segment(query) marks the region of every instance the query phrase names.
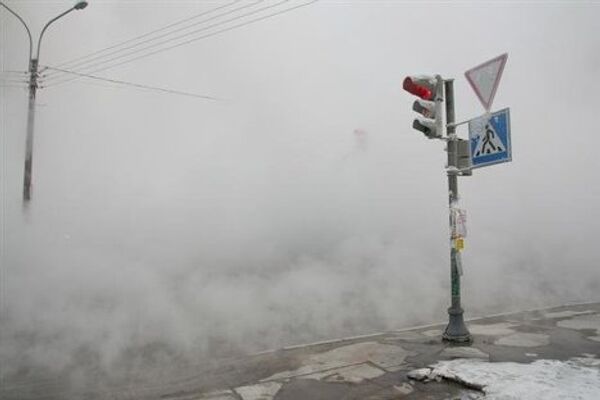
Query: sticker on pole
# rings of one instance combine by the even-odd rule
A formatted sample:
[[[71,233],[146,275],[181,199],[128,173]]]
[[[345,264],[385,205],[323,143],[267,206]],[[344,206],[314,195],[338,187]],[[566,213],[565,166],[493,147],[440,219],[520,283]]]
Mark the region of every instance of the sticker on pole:
[[[469,134],[472,168],[482,167],[512,161],[510,129],[510,118],[509,107],[502,110],[473,119],[469,123]]]
[[[487,112],[490,110],[497,89],[507,60],[508,54],[506,53],[497,57],[475,67],[465,72],[465,76],[471,86]]]
[[[452,239],[460,238],[464,238],[467,236],[466,219],[467,217],[466,210],[457,208],[450,208],[451,231],[451,235]]]

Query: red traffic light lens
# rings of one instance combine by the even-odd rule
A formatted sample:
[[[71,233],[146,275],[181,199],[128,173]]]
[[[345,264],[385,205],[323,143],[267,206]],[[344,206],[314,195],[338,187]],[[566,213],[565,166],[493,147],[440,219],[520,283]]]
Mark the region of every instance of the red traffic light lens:
[[[410,77],[406,77],[403,82],[403,89],[410,93],[419,97],[425,100],[429,100],[433,98],[433,94],[431,90],[424,86],[416,84]]]

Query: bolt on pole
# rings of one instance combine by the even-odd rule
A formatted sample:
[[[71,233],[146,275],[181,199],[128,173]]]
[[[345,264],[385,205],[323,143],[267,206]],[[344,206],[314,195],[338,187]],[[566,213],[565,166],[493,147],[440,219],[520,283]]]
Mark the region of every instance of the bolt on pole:
[[[461,306],[460,283],[460,277],[458,265],[459,252],[450,241],[451,297],[451,305],[448,309],[449,322],[443,335],[443,340],[455,343],[470,343],[472,338],[464,322],[463,313]],[[455,126],[453,125],[455,121],[454,103],[453,80],[451,79],[444,82],[446,105],[447,142],[448,164],[447,174],[448,178],[450,223],[452,228],[452,210],[456,205],[458,201],[458,140],[455,134]]]

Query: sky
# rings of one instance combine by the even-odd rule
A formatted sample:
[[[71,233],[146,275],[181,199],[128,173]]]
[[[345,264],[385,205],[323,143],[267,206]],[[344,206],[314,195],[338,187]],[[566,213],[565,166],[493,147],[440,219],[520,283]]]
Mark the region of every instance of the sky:
[[[444,144],[413,130],[412,96],[401,89],[406,75],[435,74],[454,80],[457,121],[465,121],[484,113],[463,72],[504,52],[509,57],[491,110],[510,109],[514,161],[475,170],[472,176],[459,178],[460,206],[467,210],[467,239],[463,257],[462,298],[466,318],[513,310],[599,300],[600,281],[597,233],[600,229],[600,141],[595,116],[599,107],[600,39],[598,32],[600,1],[301,1],[97,1],[56,21],[44,34],[39,65],[211,98],[162,92],[86,78],[63,82],[77,76],[44,68],[36,103],[32,202],[23,208],[21,196],[28,93],[22,82],[28,62],[27,34],[14,16],[0,9],[0,78],[1,212],[0,373],[4,379],[28,373],[24,366],[71,375],[82,364],[91,370],[139,367],[182,354],[199,360],[445,320],[449,297],[448,204]],[[239,6],[257,13],[214,28],[198,24],[202,39],[105,70],[67,62],[205,12],[214,12],[187,24],[232,11],[209,24],[242,15]],[[71,1],[14,0],[4,2],[26,21],[36,39],[45,22],[75,4]],[[216,30],[305,4],[293,10],[210,36]],[[469,135],[465,124],[457,129],[460,138]],[[99,53],[95,63],[114,57]]]

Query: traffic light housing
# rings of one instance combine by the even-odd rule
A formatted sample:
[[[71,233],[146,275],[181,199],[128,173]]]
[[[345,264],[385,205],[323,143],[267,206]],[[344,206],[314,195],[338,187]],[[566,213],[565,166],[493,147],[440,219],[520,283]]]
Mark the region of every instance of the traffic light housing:
[[[413,104],[412,109],[424,117],[417,117],[413,122],[413,128],[421,132],[427,137],[431,139],[444,137],[445,132],[444,115],[442,107],[444,99],[443,84],[443,79],[439,75],[435,76],[409,76],[404,79],[403,84],[403,89],[419,98]]]
[[[404,79],[403,84],[403,89],[410,93],[419,97],[424,100],[430,100],[434,98],[435,92],[435,78],[428,76],[409,76]]]

